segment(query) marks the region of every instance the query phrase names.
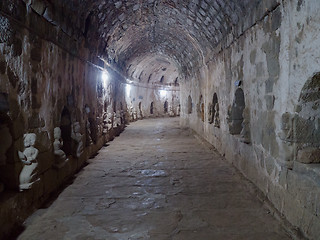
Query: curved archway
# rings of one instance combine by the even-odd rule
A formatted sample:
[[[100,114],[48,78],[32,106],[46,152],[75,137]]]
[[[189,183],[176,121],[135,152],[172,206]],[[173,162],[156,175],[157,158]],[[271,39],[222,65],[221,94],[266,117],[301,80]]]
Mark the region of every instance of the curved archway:
[[[165,101],[164,104],[164,112],[165,114],[168,113],[168,101]]]
[[[69,111],[65,106],[61,114],[60,125],[61,133],[61,137],[63,141],[63,144],[62,149],[66,154],[67,156],[72,154],[72,141],[71,134],[72,130],[71,123],[71,116]]]

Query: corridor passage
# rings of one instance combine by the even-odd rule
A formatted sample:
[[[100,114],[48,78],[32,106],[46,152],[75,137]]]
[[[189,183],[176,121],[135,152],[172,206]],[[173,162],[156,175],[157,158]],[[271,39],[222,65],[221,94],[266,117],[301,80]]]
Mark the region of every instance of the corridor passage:
[[[173,239],[186,240],[266,240],[281,240],[290,239],[286,232],[258,199],[254,195],[254,190],[251,186],[223,157],[196,138],[190,130],[179,128],[179,118],[167,118],[142,120],[130,124],[122,134],[103,148],[95,158],[89,160],[89,164],[80,172],[72,184],[65,189],[49,208],[38,211],[26,221],[26,229],[17,239],[24,240],[76,239],[81,240],[95,239],[108,240],[136,240],[140,239],[165,240]]]

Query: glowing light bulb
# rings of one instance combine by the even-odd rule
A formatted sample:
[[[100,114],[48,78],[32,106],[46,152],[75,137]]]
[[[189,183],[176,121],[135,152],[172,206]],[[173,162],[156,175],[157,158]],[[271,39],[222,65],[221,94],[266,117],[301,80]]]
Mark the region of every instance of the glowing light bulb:
[[[131,85],[127,84],[126,85],[126,94],[129,98],[131,90]]]
[[[160,97],[164,98],[165,96],[166,98],[167,92],[166,90],[161,90],[159,91],[160,93]]]
[[[102,76],[101,76],[104,87],[106,87],[108,82],[109,78],[108,72],[104,71],[103,73],[102,71]]]

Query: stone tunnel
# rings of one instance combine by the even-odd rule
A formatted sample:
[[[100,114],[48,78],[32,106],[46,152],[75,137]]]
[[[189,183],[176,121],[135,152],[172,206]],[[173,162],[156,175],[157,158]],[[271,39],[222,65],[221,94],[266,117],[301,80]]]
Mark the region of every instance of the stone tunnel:
[[[0,0],[0,239],[203,239],[319,239],[320,233],[320,16],[319,0],[67,0]],[[76,188],[89,183],[102,190],[101,200],[86,204],[86,197],[77,195]],[[81,221],[73,218],[72,206],[81,206],[89,223],[82,226]],[[139,184],[139,189],[126,194],[116,188],[117,184],[130,184],[124,173],[137,184],[126,187],[128,192]],[[139,205],[158,206],[136,215],[130,215],[133,203]],[[162,194],[144,189],[144,195],[137,190],[153,183],[163,190]],[[89,212],[91,204],[102,211],[101,219]],[[108,180],[103,184],[97,169],[103,169]],[[113,220],[103,222],[103,216],[114,216]],[[69,216],[62,220],[56,215],[60,212]],[[259,220],[265,211],[269,213],[259,225]],[[59,202],[71,211],[62,211]],[[216,211],[229,206],[234,206],[227,211]],[[257,199],[245,201],[249,195]],[[40,231],[49,227],[47,235]],[[121,215],[118,211],[127,211],[127,215]],[[86,236],[78,228],[86,229]],[[56,220],[49,220],[50,213]],[[112,227],[117,223],[123,227]],[[280,228],[272,232],[269,228]],[[231,224],[233,218],[239,221]],[[188,166],[185,170],[176,170]]]

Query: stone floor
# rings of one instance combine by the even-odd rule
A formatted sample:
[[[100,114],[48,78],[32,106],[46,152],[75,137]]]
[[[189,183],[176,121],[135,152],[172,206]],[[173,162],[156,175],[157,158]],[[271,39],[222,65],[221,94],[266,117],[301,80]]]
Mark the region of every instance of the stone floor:
[[[78,239],[129,240],[143,239],[162,240],[167,239],[178,240],[233,240],[257,240],[261,239],[276,240],[290,239],[280,224],[271,215],[268,210],[253,194],[252,187],[221,156],[199,140],[188,130],[179,127],[179,119],[175,118],[143,120],[130,124],[123,133],[107,146],[103,148],[95,158],[89,160],[89,163],[78,175],[72,184],[63,191],[50,207],[38,211],[26,221],[26,230],[19,236],[19,240]]]

